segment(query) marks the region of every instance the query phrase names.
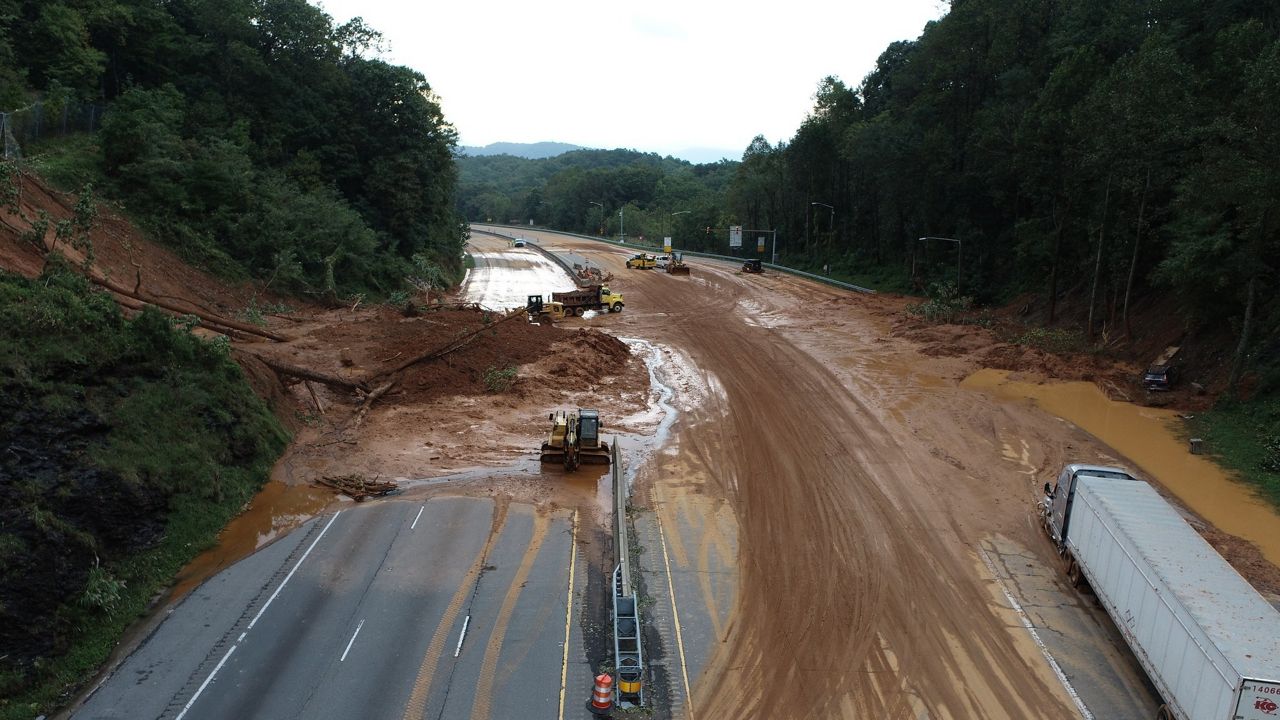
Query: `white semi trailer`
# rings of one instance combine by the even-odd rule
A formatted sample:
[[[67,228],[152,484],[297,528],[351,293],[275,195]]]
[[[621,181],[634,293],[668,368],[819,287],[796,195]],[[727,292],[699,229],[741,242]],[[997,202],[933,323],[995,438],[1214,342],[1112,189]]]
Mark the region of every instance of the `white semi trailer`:
[[[1068,578],[1077,586],[1088,584],[1123,636],[1163,699],[1156,720],[1280,720],[1280,613],[1262,597],[1149,485],[1116,468],[1072,464],[1063,469],[1054,488],[1046,483],[1042,510],[1046,529],[1066,561]]]

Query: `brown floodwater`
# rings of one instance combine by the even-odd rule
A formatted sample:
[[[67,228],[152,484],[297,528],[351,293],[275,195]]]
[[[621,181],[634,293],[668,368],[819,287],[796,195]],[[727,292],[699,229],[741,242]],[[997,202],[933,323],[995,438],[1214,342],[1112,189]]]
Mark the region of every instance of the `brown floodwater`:
[[[242,513],[231,521],[218,536],[216,545],[197,556],[180,571],[170,598],[179,599],[205,580],[318,514],[334,500],[333,492],[308,485],[291,485],[275,480],[267,482]]]
[[[1270,562],[1280,566],[1280,514],[1248,486],[1234,479],[1206,457],[1191,454],[1187,443],[1175,431],[1181,420],[1174,411],[1110,400],[1095,384],[1087,382],[1039,383],[1011,380],[1008,371],[985,369],[972,374],[961,383],[962,387],[989,391],[1000,397],[1015,399],[1031,399],[1044,410],[1073,423],[1109,445],[1175,495],[1188,507],[1221,530],[1256,544]]]

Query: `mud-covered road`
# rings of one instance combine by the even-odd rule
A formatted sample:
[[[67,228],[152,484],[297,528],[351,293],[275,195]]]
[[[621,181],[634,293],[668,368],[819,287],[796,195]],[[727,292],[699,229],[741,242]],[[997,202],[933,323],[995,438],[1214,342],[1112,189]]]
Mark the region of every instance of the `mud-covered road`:
[[[1036,488],[1068,458],[1109,459],[1105,448],[1052,418],[957,387],[968,368],[920,355],[910,343],[891,336],[887,316],[900,311],[900,301],[855,295],[775,273],[749,277],[728,264],[695,260],[690,278],[624,268],[627,251],[552,234],[523,231],[550,249],[582,253],[616,276],[613,290],[625,292],[628,310],[610,331],[645,338],[672,349],[696,375],[683,389],[708,398],[687,405],[675,428],[672,446],[648,459],[633,502],[649,506],[671,526],[679,515],[702,514],[708,535],[683,539],[702,553],[723,533],[716,511],[727,507],[736,530],[738,583],[731,615],[717,631],[708,665],[692,681],[692,696],[677,715],[749,718],[1068,718],[1079,711],[1001,593],[978,548],[992,537],[1050,568],[1054,561],[1031,518]],[[1103,647],[1101,663],[1125,664],[1120,652]]]
[[[470,246],[478,261],[460,300],[509,307],[564,283],[542,249],[602,268],[627,309],[507,332],[504,340],[423,370],[370,412],[357,437],[329,436],[352,399],[293,388],[293,402],[329,411],[302,430],[278,467],[274,486],[295,494],[319,473],[354,472],[399,480],[404,494],[326,515],[288,535],[271,522],[272,544],[234,566],[236,532],[195,564],[185,587],[226,566],[182,603],[76,713],[76,717],[188,716],[349,716],[357,703],[372,717],[498,718],[516,715],[582,718],[592,673],[609,665],[603,645],[605,578],[612,567],[607,485],[594,475],[539,468],[535,453],[549,407],[598,407],[633,473],[632,501],[654,718],[1150,718],[1155,700],[1106,616],[1066,582],[1033,513],[1039,487],[1067,461],[1130,464],[1098,440],[1026,403],[1010,402],[961,384],[979,365],[963,356],[942,356],[901,330],[904,299],[851,293],[781,274],[741,275],[733,264],[694,259],[690,277],[624,268],[630,250],[550,233],[519,230],[539,247],[513,248],[500,237],[475,232]],[[424,334],[443,316],[411,321],[370,310],[329,316],[278,352],[371,367],[436,339]],[[505,393],[476,390],[477,371],[518,362],[515,384]],[[456,657],[449,646],[472,626]],[[358,694],[376,686],[376,701]]]

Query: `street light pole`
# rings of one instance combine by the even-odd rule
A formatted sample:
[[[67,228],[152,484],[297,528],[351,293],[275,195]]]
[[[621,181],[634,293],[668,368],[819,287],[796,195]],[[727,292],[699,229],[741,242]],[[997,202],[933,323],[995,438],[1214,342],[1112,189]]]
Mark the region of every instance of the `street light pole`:
[[[830,211],[830,222],[829,231],[833,231],[834,227],[834,207],[825,203],[817,202],[811,202],[811,206],[822,206],[828,208]]]
[[[600,225],[599,234],[603,234],[603,219],[604,207],[601,202],[589,201],[589,204],[599,206],[601,214],[600,219]]]
[[[941,237],[928,236],[919,238],[920,242],[931,240],[953,242],[957,244],[957,282],[956,289],[958,295],[961,287],[962,255],[962,243],[960,239]],[[913,276],[914,274],[914,262],[913,264]]]
[[[625,244],[624,216],[624,208],[619,208],[620,226],[620,243]]]
[[[687,210],[685,211],[679,211],[668,214],[671,217],[688,213],[692,212]],[[662,227],[663,227],[662,234],[665,242],[665,216],[661,219],[663,220]],[[671,247],[674,249],[674,242]]]

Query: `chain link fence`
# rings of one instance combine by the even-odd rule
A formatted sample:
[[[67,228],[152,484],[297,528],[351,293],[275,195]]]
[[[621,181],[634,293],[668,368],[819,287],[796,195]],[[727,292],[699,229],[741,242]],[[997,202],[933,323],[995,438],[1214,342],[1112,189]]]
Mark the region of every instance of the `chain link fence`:
[[[22,147],[46,137],[60,137],[79,132],[94,132],[100,127],[104,106],[67,101],[56,101],[46,100],[36,102],[26,107],[9,112],[0,112],[0,136],[3,140],[5,158],[22,158]]]

